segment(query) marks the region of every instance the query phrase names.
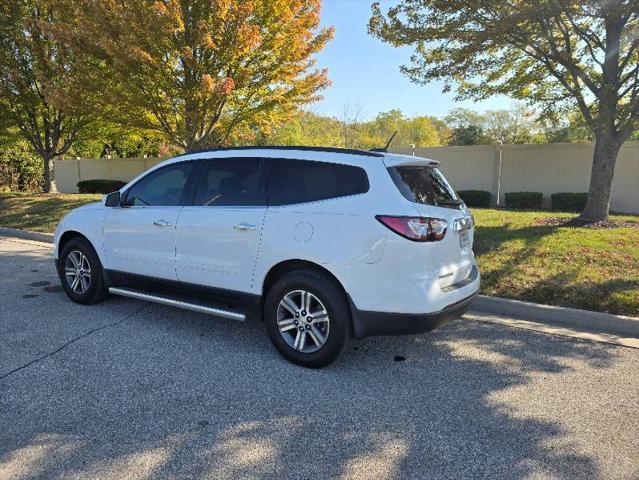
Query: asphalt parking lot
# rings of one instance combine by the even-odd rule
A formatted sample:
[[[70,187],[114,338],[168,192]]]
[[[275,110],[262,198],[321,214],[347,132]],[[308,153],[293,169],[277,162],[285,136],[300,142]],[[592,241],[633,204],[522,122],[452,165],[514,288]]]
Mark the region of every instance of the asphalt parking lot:
[[[184,478],[319,479],[334,478],[639,479],[639,350],[462,319],[425,336],[352,340],[337,363],[317,372],[290,365],[272,349],[261,323],[241,323],[117,297],[90,308],[70,303],[59,288],[48,247],[31,241],[0,239],[0,479],[63,478]]]

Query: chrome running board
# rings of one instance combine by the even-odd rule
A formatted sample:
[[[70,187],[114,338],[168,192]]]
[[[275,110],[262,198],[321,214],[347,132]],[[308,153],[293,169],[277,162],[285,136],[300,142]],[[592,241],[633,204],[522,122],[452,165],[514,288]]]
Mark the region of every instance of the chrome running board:
[[[204,304],[188,302],[171,298],[171,297],[152,294],[140,291],[134,289],[110,287],[108,293],[161,304],[216,316],[240,321],[244,321],[247,317],[242,313],[222,309],[210,306]]]

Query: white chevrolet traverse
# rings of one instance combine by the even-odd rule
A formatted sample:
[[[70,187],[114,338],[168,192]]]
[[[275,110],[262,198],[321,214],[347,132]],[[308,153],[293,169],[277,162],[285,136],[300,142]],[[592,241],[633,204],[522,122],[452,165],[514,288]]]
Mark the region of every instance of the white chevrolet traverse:
[[[425,332],[463,313],[478,291],[480,278],[472,250],[474,226],[473,217],[438,169],[438,161],[383,152],[309,147],[243,147],[218,149],[184,155],[165,161],[140,175],[118,191],[105,196],[102,202],[74,209],[58,225],[55,234],[55,258],[61,282],[70,300],[85,304],[97,303],[110,293],[156,302],[238,320],[253,316],[263,320],[270,339],[278,351],[291,362],[310,367],[324,367],[338,356],[349,334],[359,338],[371,335],[414,334]]]

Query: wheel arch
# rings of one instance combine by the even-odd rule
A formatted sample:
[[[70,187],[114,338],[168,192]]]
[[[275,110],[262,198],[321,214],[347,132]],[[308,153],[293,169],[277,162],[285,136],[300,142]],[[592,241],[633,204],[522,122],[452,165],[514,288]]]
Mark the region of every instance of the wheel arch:
[[[90,239],[85,235],[78,231],[74,230],[66,230],[59,238],[57,251],[58,259],[61,254],[64,247],[69,241],[75,238],[82,238],[88,241],[93,247],[97,252]]]
[[[61,234],[57,246],[57,259],[59,260],[65,245],[72,240],[78,238],[86,240],[93,249],[102,267],[102,277],[104,282],[107,287],[110,285],[110,280],[101,255],[100,249],[96,248],[95,242],[91,238],[90,236],[77,230],[70,229]]]
[[[341,281],[329,270],[325,267],[317,263],[311,261],[299,259],[290,259],[278,263],[272,266],[267,273],[262,284],[261,296],[262,302],[262,307],[268,292],[275,282],[284,275],[296,271],[311,271],[322,275],[335,284],[342,295],[350,314],[350,319],[351,329],[353,326],[353,314],[350,299]]]
[[[105,265],[101,250],[98,245],[96,239],[92,238],[92,236],[79,230],[69,229],[60,235],[60,237],[58,241],[56,253],[57,253],[57,258],[60,258],[62,251],[67,243],[73,239],[78,238],[84,239],[90,244],[97,256],[102,265],[103,269],[105,269]]]

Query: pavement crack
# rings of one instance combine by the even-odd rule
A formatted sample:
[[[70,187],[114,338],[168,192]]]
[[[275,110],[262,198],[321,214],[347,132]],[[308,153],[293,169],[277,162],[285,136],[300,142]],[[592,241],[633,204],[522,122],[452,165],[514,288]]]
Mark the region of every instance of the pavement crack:
[[[0,375],[0,381],[22,370],[40,362],[60,352],[72,344],[91,335],[96,332],[109,328],[117,326],[133,317],[150,305],[149,301],[141,307],[121,319],[111,323],[97,327],[77,336],[66,342],[58,348],[35,359],[8,372],[4,374]]]

